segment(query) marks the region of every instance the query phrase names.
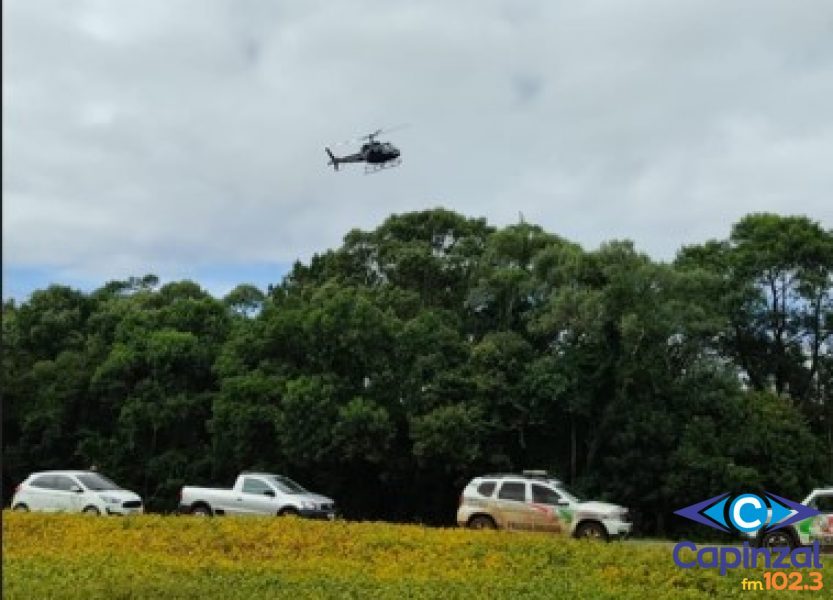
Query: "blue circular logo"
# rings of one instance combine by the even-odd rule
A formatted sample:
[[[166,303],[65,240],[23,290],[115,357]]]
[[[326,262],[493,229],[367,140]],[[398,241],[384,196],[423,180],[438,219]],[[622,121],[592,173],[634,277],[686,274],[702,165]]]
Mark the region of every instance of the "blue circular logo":
[[[754,532],[760,529],[766,525],[768,518],[768,507],[764,500],[756,494],[742,494],[734,499],[730,504],[728,517],[732,526],[738,530],[744,532]]]

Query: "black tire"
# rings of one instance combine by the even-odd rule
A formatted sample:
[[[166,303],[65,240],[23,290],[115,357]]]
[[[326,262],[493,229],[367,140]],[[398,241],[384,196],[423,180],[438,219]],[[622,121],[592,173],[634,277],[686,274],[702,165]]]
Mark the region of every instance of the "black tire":
[[[791,550],[795,548],[798,544],[795,536],[793,532],[787,529],[780,529],[778,530],[770,531],[763,534],[759,542],[759,547],[772,549],[778,547],[787,547]]]
[[[469,519],[467,524],[468,528],[473,529],[481,530],[486,529],[491,529],[493,530],[497,528],[495,521],[490,517],[486,515],[475,515]]]
[[[200,503],[193,506],[190,510],[190,514],[194,516],[201,517],[212,517],[213,513],[211,509],[207,504]]]
[[[596,521],[585,521],[578,525],[575,532],[575,537],[579,539],[584,539],[604,541],[609,541],[609,536],[604,526],[600,523]]]
[[[281,509],[282,510],[278,511],[277,516],[282,517],[290,516],[299,517],[300,515],[297,509],[290,507]]]
[[[15,512],[29,512],[29,510],[28,506],[24,503],[19,503],[14,506],[12,510]]]
[[[82,512],[83,514],[91,516],[101,516],[101,511],[96,507],[91,505],[86,507],[85,507]]]

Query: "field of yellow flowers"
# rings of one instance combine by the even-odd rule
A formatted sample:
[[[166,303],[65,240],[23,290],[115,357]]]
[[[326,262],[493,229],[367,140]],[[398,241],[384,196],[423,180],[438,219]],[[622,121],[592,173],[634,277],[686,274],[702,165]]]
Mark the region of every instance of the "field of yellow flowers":
[[[740,583],[743,577],[760,578],[760,571],[741,571],[722,577],[712,570],[682,570],[673,565],[670,546],[629,543],[602,544],[537,534],[446,529],[376,523],[318,522],[289,518],[211,519],[151,515],[127,518],[99,518],[74,515],[3,513],[3,598],[204,598],[519,598],[684,598],[745,596]],[[833,588],[833,568],[826,568],[825,583]]]

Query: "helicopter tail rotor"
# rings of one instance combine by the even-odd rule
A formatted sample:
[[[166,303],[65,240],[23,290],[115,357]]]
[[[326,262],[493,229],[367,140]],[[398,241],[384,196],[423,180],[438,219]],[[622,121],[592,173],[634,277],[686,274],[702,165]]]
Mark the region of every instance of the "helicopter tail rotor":
[[[325,150],[331,160],[327,164],[333,166],[335,171],[338,171],[338,160],[333,154],[330,149],[325,147]]]

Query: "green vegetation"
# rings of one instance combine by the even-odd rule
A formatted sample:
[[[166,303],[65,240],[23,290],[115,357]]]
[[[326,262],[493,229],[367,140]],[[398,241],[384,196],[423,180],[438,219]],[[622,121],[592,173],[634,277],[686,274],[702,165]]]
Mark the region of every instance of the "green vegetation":
[[[145,497],[151,510],[174,509],[181,484],[228,483],[241,468],[260,468],[283,472],[336,499],[348,517],[452,523],[462,483],[475,474],[506,469],[549,468],[582,492],[633,507],[641,532],[683,535],[687,525],[671,514],[680,507],[724,491],[765,489],[798,499],[833,474],[833,233],[804,217],[749,215],[734,226],[729,239],[681,249],[673,264],[657,263],[620,240],[589,251],[528,223],[500,228],[439,209],[391,217],[374,231],[351,231],[342,246],[296,266],[284,280],[264,293],[244,284],[220,301],[189,280],[161,285],[154,276],[111,282],[89,294],[56,285],[34,293],[26,302],[4,304],[2,349],[4,494],[31,470],[96,466]]]
[[[183,517],[90,518],[78,515],[3,514],[3,597],[12,600],[18,598],[241,598],[561,598],[582,599],[743,597],[742,579],[763,581],[762,570],[737,569],[721,577],[715,569],[679,569],[672,561],[671,546],[627,543],[600,544],[548,535],[441,529],[375,523],[313,522],[294,519],[202,519]],[[833,573],[829,567],[821,571],[828,586]]]

